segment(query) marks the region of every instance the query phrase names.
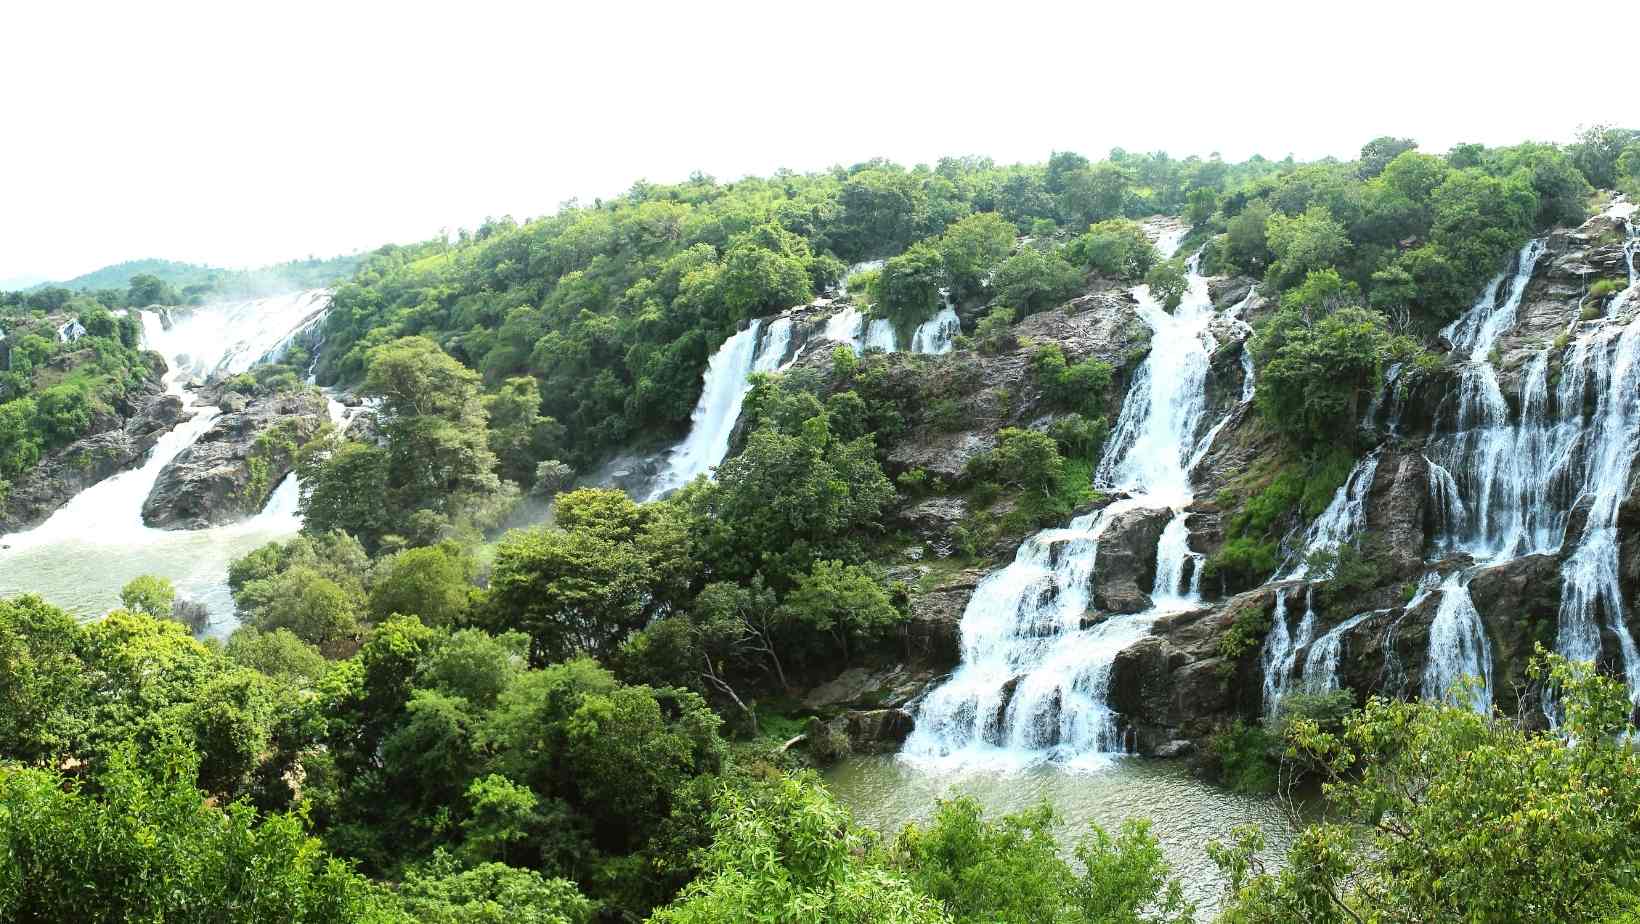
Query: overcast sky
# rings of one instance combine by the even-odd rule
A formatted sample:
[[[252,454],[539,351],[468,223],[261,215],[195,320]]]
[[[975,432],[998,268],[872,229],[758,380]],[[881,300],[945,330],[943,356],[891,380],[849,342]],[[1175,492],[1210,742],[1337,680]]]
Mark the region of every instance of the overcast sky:
[[[454,0],[437,3],[50,3],[0,4],[0,281],[29,275],[62,279],[112,262],[149,256],[235,266],[360,250],[478,223],[487,215],[539,216],[568,198],[618,194],[639,177],[665,183],[699,170],[724,179],[786,167],[805,171],[882,156],[913,164],[948,154],[983,153],[1003,162],[1043,160],[1055,148],[1099,156],[1114,146],[1176,154],[1349,156],[1376,134],[1412,136],[1433,152],[1459,141],[1567,140],[1585,122],[1640,119],[1634,91],[1634,49],[1609,44],[1640,33],[1640,3],[1622,0],[1557,5],[1430,1],[1353,3],[1010,2],[968,6],[948,2],[672,3],[641,5],[604,0],[499,4]]]

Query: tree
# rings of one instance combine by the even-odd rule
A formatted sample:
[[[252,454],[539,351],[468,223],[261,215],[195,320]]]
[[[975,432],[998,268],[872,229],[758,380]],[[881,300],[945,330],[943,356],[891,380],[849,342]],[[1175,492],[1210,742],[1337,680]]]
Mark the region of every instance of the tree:
[[[1225,257],[1231,266],[1243,272],[1261,271],[1269,265],[1270,256],[1267,234],[1271,210],[1263,200],[1255,200],[1226,222],[1226,248]]]
[[[1065,252],[1068,259],[1086,267],[1096,274],[1116,279],[1131,281],[1141,279],[1159,259],[1159,254],[1141,227],[1135,222],[1125,219],[1113,219],[1090,226],[1090,230],[1067,245]]]
[[[1302,215],[1291,217],[1278,213],[1270,216],[1267,225],[1267,239],[1270,250],[1276,258],[1267,275],[1283,288],[1302,279],[1310,272],[1325,269],[1343,260],[1352,245],[1344,227],[1325,206],[1311,205]]]
[[[869,841],[813,777],[784,777],[738,789],[724,789],[710,818],[714,841],[702,858],[704,870],[672,904],[655,912],[652,924],[716,924],[724,921],[807,920],[846,924],[943,924],[949,920],[934,899],[919,892],[868,849]]]
[[[392,514],[388,507],[388,475],[389,455],[384,449],[356,442],[340,442],[333,438],[312,440],[301,452],[298,466],[301,488],[299,508],[303,516],[303,530],[311,533],[346,532],[375,547],[390,525]]]
[[[83,787],[53,771],[0,769],[0,843],[8,845],[0,859],[0,919],[19,921],[73,921],[94,924],[147,920],[204,924],[221,920],[229,908],[235,921],[277,920],[309,924],[399,920],[390,899],[307,836],[297,815],[273,814],[263,817],[243,802],[222,810],[203,801],[187,754],[173,749],[155,756],[153,772],[139,769],[133,748],[116,750],[95,787]]]
[[[328,668],[328,663],[316,647],[300,639],[288,629],[277,629],[267,633],[248,626],[238,629],[230,636],[224,649],[224,654],[230,661],[274,679],[305,687],[310,686],[323,677]]]
[[[1079,874],[1063,858],[1053,830],[1060,822],[1048,804],[993,822],[985,819],[979,803],[970,797],[939,801],[928,825],[909,824],[894,844],[893,859],[918,891],[938,899],[955,921],[1018,924],[1046,921],[1088,924],[1186,924],[1193,920],[1193,907],[1184,899],[1181,884],[1171,879],[1159,846],[1144,823],[1129,821],[1115,839],[1095,824],[1074,850],[1083,871]]]
[[[1023,248],[1000,265],[994,274],[993,285],[1001,305],[1015,310],[1021,318],[1057,305],[1073,295],[1082,282],[1081,274],[1057,253],[1046,253],[1035,248]]]
[[[801,576],[782,604],[792,620],[809,626],[819,632],[828,633],[840,644],[846,660],[851,638],[870,638],[902,620],[903,616],[895,606],[880,581],[864,569],[838,561],[816,561],[808,573]]]
[[[945,281],[945,272],[940,250],[927,243],[917,243],[900,255],[886,261],[872,286],[873,306],[891,320],[899,330],[906,331],[934,315],[939,309],[941,302],[941,289]]]
[[[530,485],[538,463],[559,454],[563,429],[553,418],[542,415],[538,381],[530,377],[521,376],[507,379],[496,393],[484,399],[490,422],[489,444],[500,463],[502,475],[521,485]]]
[[[1178,258],[1155,263],[1145,275],[1145,283],[1151,294],[1166,310],[1171,311],[1177,308],[1188,289],[1188,278],[1184,262]]]
[[[1006,428],[998,433],[996,448],[986,455],[980,464],[1003,482],[1042,496],[1053,494],[1064,475],[1064,463],[1053,438],[1040,431],[1015,428]]]
[[[1289,739],[1299,754],[1324,769],[1328,802],[1361,827],[1348,829],[1336,823],[1310,825],[1295,842],[1283,871],[1267,872],[1254,857],[1261,838],[1245,831],[1235,844],[1211,849],[1230,882],[1225,922],[1485,921],[1506,924],[1534,921],[1607,922],[1632,909],[1640,883],[1640,760],[1627,742],[1631,705],[1621,683],[1595,674],[1593,666],[1554,658],[1534,664],[1535,679],[1558,688],[1565,715],[1559,733],[1530,732],[1500,716],[1439,704],[1374,699],[1337,734],[1323,731],[1313,720],[1298,721]]]
[[[380,621],[396,614],[418,615],[429,625],[447,627],[461,624],[476,592],[471,582],[476,565],[457,543],[446,541],[438,545],[404,550],[383,558],[376,567],[369,596],[369,610],[373,619]]]
[[[1414,150],[1417,146],[1417,142],[1409,138],[1396,138],[1388,136],[1381,136],[1370,141],[1361,147],[1359,161],[1359,174],[1362,179],[1370,179],[1381,174],[1389,163],[1404,152]]]
[[[168,579],[151,575],[142,575],[133,579],[122,588],[120,595],[123,606],[128,610],[145,614],[157,618],[165,618],[170,616],[176,595],[174,587]]]
[[[1322,315],[1326,305],[1299,305],[1296,300],[1285,300],[1283,309],[1259,329],[1253,348],[1261,363],[1257,401],[1261,412],[1281,428],[1308,444],[1333,442],[1353,447],[1362,400],[1380,387],[1384,365],[1398,345],[1388,332],[1387,322],[1379,312],[1349,305]],[[1340,280],[1334,275],[1312,274],[1304,290],[1318,296]]]
[[[519,869],[493,862],[462,868],[450,854],[440,851],[427,864],[407,870],[398,892],[409,919],[427,924],[591,924],[599,905],[581,895],[573,882],[558,878],[548,878],[533,870]]]
[[[352,636],[358,631],[357,612],[360,601],[337,582],[306,565],[298,565],[273,577],[250,581],[235,598],[244,623],[265,632],[286,628],[301,640],[318,645]]]
[[[1577,141],[1568,148],[1572,162],[1595,188],[1612,189],[1618,181],[1617,162],[1628,145],[1640,139],[1640,131],[1622,128],[1607,124],[1595,124],[1582,128],[1577,137]]]
[[[981,212],[963,219],[950,226],[938,241],[938,248],[953,291],[958,297],[979,292],[993,270],[1013,249],[1017,232],[1013,225],[994,212]]]
[[[131,278],[126,300],[129,305],[135,307],[145,307],[151,305],[176,305],[181,303],[181,299],[174,287],[158,277],[151,274],[140,274]]]
[[[0,662],[6,669],[0,671],[0,754],[27,765],[44,764],[63,753],[83,734],[83,698],[89,694],[90,680],[77,650],[81,642],[79,625],[73,618],[32,595],[0,600]]]

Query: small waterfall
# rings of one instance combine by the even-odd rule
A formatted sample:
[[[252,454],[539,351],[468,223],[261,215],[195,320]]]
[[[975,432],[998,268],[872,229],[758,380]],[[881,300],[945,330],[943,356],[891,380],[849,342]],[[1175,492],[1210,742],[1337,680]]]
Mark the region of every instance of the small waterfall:
[[[1444,547],[1454,537],[1463,535],[1468,527],[1468,512],[1455,479],[1447,469],[1425,457],[1429,472],[1429,491],[1434,514],[1434,529],[1437,545]]]
[[[665,467],[652,486],[647,500],[658,499],[685,485],[699,475],[708,473],[724,459],[754,372],[771,372],[779,369],[790,346],[793,327],[791,319],[782,317],[775,320],[765,328],[763,320],[755,320],[726,340],[711,358],[704,374],[704,386],[691,418],[691,427],[684,440],[669,452]]]
[[[1199,554],[1189,551],[1185,508],[1192,500],[1186,464],[1204,429],[1209,358],[1217,344],[1207,328],[1215,318],[1205,284],[1191,260],[1189,291],[1174,314],[1166,313],[1142,285],[1134,290],[1142,320],[1155,331],[1153,345],[1124,401],[1115,438],[1108,442],[1096,481],[1130,496],[1073,520],[1068,527],[1043,531],[1025,541],[1011,564],[980,581],[961,618],[962,660],[956,671],[921,702],[915,727],[902,752],[903,759],[938,767],[987,765],[1012,769],[1049,760],[1080,768],[1129,750],[1120,719],[1109,703],[1109,686],[1118,654],[1146,635],[1162,613],[1195,604]],[[1125,513],[1143,509],[1173,511],[1158,545],[1153,608],[1143,613],[1110,615],[1085,627],[1101,536]]]
[[[1429,572],[1421,580],[1415,593],[1402,608],[1400,613],[1385,630],[1381,643],[1383,667],[1382,688],[1386,695],[1400,697],[1407,695],[1409,682],[1405,666],[1395,648],[1395,639],[1405,619],[1422,604],[1440,584],[1441,578],[1437,572]]]
[[[1358,462],[1342,485],[1337,488],[1328,506],[1306,532],[1302,550],[1291,554],[1273,580],[1303,579],[1309,573],[1309,556],[1319,552],[1334,552],[1347,543],[1355,541],[1361,533],[1365,520],[1366,501],[1374,481],[1382,447],[1378,447]]]
[[[874,349],[886,352],[897,352],[897,336],[892,322],[885,318],[872,318],[866,321],[862,339],[861,350]]]
[[[1490,640],[1467,587],[1473,572],[1459,571],[1448,576],[1439,588],[1441,599],[1429,632],[1429,646],[1421,692],[1425,699],[1450,702],[1455,705],[1466,705],[1478,712],[1488,712],[1493,701],[1492,658]],[[1475,678],[1479,685],[1466,697],[1454,687],[1464,677]]]
[[[1287,598],[1293,588],[1284,585],[1276,590],[1272,626],[1266,637],[1261,659],[1263,667],[1263,710],[1266,717],[1275,715],[1281,700],[1289,691],[1298,654],[1312,643],[1316,623],[1313,605],[1313,587],[1305,588],[1305,611],[1296,630],[1289,630]]]
[[[938,355],[950,352],[954,346],[955,337],[961,331],[961,323],[953,307],[947,304],[940,312],[917,327],[912,335],[910,351],[916,353]]]
[[[1388,612],[1388,610],[1373,610],[1354,615],[1330,630],[1312,644],[1307,652],[1302,674],[1305,692],[1316,694],[1330,692],[1340,688],[1338,669],[1344,640],[1349,633],[1364,620]]]

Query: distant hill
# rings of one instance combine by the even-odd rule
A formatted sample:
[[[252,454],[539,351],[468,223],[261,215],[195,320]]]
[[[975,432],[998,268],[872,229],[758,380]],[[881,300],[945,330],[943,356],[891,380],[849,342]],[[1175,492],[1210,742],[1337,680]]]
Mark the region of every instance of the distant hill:
[[[175,287],[186,295],[196,293],[214,297],[253,296],[329,285],[352,275],[364,257],[360,255],[295,260],[250,270],[227,269],[160,259],[132,260],[104,267],[62,282],[41,283],[33,288],[53,286],[79,290],[126,289],[135,275],[152,275]]]

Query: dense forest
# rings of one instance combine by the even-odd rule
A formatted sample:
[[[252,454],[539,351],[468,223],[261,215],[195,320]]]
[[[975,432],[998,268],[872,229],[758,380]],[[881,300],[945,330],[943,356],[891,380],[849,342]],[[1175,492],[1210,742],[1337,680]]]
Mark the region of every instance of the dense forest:
[[[1353,161],[1223,160],[1113,151],[1099,162],[1063,151],[1034,166],[958,157],[911,169],[880,160],[818,173],[651,186],[521,224],[504,217],[453,238],[377,249],[336,289],[317,357],[317,379],[366,400],[373,425],[327,428],[299,451],[303,533],[237,560],[227,576],[242,626],[225,640],[196,640],[162,575],[132,582],[116,612],[82,623],[35,597],[0,600],[0,919],[21,921],[848,922],[1183,922],[1209,918],[1189,902],[1146,824],[1068,831],[1050,808],[995,818],[964,797],[941,802],[927,822],[882,834],[856,824],[789,742],[806,728],[793,692],[907,650],[916,635],[908,584],[893,568],[906,543],[891,515],[939,477],[890,462],[887,447],[906,432],[963,414],[946,384],[974,357],[1022,350],[1052,425],[1009,427],[941,491],[1013,503],[988,533],[967,523],[952,559],[988,568],[1009,532],[1058,524],[1095,501],[1092,475],[1132,367],[1032,342],[1030,320],[1084,294],[1142,284],[1170,310],[1184,293],[1186,265],[1156,249],[1140,222],[1173,216],[1204,274],[1252,279],[1274,307],[1254,324],[1255,409],[1282,467],[1256,490],[1223,496],[1225,543],[1205,568],[1230,591],[1272,573],[1291,519],[1318,514],[1362,450],[1358,421],[1396,363],[1402,388],[1450,374],[1439,334],[1532,236],[1580,223],[1616,189],[1640,199],[1640,132],[1596,126],[1574,143],[1420,152],[1412,139],[1374,138]],[[1214,919],[1227,922],[1634,921],[1640,902],[1640,760],[1624,685],[1584,665],[1540,652],[1531,672],[1562,704],[1555,729],[1431,702],[1299,697],[1257,733],[1231,732],[1217,755],[1225,780],[1325,786],[1325,817],[1308,820],[1282,863],[1265,863],[1260,832],[1205,846],[1226,882]],[[129,307],[187,301],[181,281],[140,275],[123,294],[42,291],[0,297],[0,480],[86,432],[97,409],[157,372]],[[952,301],[968,321],[950,357],[916,357],[838,347],[783,374],[754,376],[730,456],[708,477],[654,502],[576,480],[619,451],[658,446],[686,430],[710,355],[744,323],[837,292],[844,282],[872,315],[909,330]],[[1323,567],[1337,594],[1366,563],[1344,552]],[[547,522],[511,529],[525,496],[552,501]],[[54,325],[73,317],[86,336],[61,344]],[[1586,294],[1607,299],[1620,287],[1605,279]]]

